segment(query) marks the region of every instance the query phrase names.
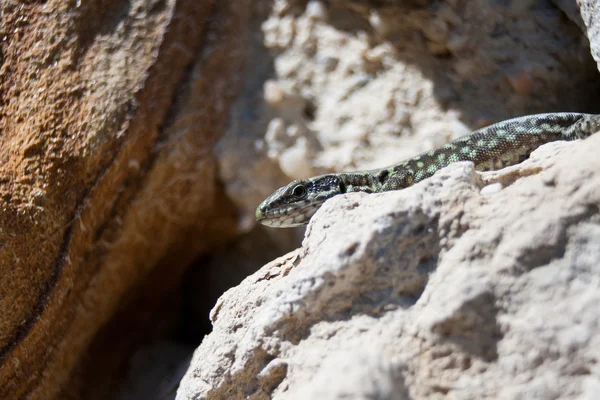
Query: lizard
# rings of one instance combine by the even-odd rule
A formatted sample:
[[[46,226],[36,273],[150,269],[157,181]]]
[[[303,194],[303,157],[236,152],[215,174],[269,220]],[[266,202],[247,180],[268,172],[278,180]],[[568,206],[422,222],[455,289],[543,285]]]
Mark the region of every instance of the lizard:
[[[499,122],[477,130],[437,148],[388,167],[364,171],[333,173],[316,176],[311,178],[295,180],[277,190],[257,207],[255,215],[257,221],[264,225],[272,227],[291,227],[305,225],[325,201],[337,195],[354,192],[376,193],[407,188],[429,177],[442,168],[457,161],[472,161],[477,171],[491,171],[517,164],[528,158],[531,152],[543,144],[554,141],[583,139],[600,130],[600,115],[562,112],[528,115]]]

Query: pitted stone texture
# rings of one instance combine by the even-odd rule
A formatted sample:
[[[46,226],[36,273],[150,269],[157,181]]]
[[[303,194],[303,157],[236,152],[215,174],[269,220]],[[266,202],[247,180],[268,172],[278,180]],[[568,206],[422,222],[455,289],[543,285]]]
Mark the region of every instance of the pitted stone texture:
[[[525,163],[492,173],[476,173],[471,163],[458,163],[441,170],[431,178],[405,190],[375,195],[351,194],[330,199],[313,218],[301,248],[265,266],[222,297],[212,312],[214,329],[197,350],[178,391],[177,399],[292,399],[503,398],[589,398],[598,384],[600,373],[596,365],[600,350],[600,244],[600,134],[583,141],[571,143],[557,142],[540,147]],[[480,190],[495,181],[503,187],[489,194]]]

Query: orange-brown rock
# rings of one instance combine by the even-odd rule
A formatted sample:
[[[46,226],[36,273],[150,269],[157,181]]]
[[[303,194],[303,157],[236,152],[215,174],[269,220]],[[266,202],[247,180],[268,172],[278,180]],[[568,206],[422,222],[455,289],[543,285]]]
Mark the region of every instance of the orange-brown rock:
[[[186,264],[201,251],[231,236],[235,226],[230,207],[222,199],[216,183],[212,146],[225,125],[230,99],[236,94],[235,75],[240,65],[240,42],[232,34],[246,19],[242,6],[229,10],[226,2],[136,0],[129,2],[107,0],[26,2],[7,0],[0,5],[0,218],[0,399],[47,399],[64,392],[99,330],[105,327],[126,300],[136,296],[160,304],[160,296],[173,288]]]

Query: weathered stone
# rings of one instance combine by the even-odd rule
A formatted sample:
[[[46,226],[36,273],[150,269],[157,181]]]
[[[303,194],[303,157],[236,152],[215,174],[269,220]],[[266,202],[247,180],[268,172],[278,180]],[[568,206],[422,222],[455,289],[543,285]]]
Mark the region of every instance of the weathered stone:
[[[598,65],[598,69],[600,70],[600,2],[596,0],[577,0],[577,5],[579,6],[581,18],[585,24],[586,34],[589,40],[592,54]]]
[[[350,194],[330,199],[310,222],[302,248],[268,264],[237,287],[225,293],[211,313],[214,329],[195,352],[192,363],[178,390],[178,399],[206,398],[219,399],[304,399],[499,398],[574,398],[592,393],[600,378],[595,361],[600,354],[600,278],[600,133],[582,142],[545,144],[522,164],[497,172],[476,174],[471,163],[456,163],[409,189],[376,195]],[[481,190],[494,182],[502,183],[502,190]]]
[[[133,303],[150,315],[161,307],[161,296],[166,296],[178,283],[185,266],[202,251],[232,236],[236,228],[232,208],[218,189],[212,146],[227,122],[229,102],[237,91],[235,72],[241,63],[238,38],[231,34],[247,19],[242,5],[237,12],[211,1],[60,1],[26,2],[8,0],[1,3],[0,143],[0,399],[51,399],[63,390],[61,398],[85,396],[67,388],[67,384],[93,392],[94,385],[112,390],[102,382],[111,382],[142,334],[147,338],[156,322],[126,313]],[[92,342],[99,331],[120,310],[120,321],[137,321],[134,331],[118,325],[116,333],[102,332],[114,340]],[[90,385],[80,382],[83,375],[91,376]]]

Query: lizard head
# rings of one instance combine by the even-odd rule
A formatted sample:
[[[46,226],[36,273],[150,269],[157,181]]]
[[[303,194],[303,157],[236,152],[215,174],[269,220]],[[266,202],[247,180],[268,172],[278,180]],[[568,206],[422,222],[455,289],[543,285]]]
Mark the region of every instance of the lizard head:
[[[285,186],[280,188],[259,205],[256,211],[256,217],[257,221],[264,225],[272,227],[290,227],[304,225],[308,223],[311,218],[326,200],[338,194],[345,193],[345,186],[340,177],[332,174],[314,177],[309,179],[302,179],[296,180]]]

